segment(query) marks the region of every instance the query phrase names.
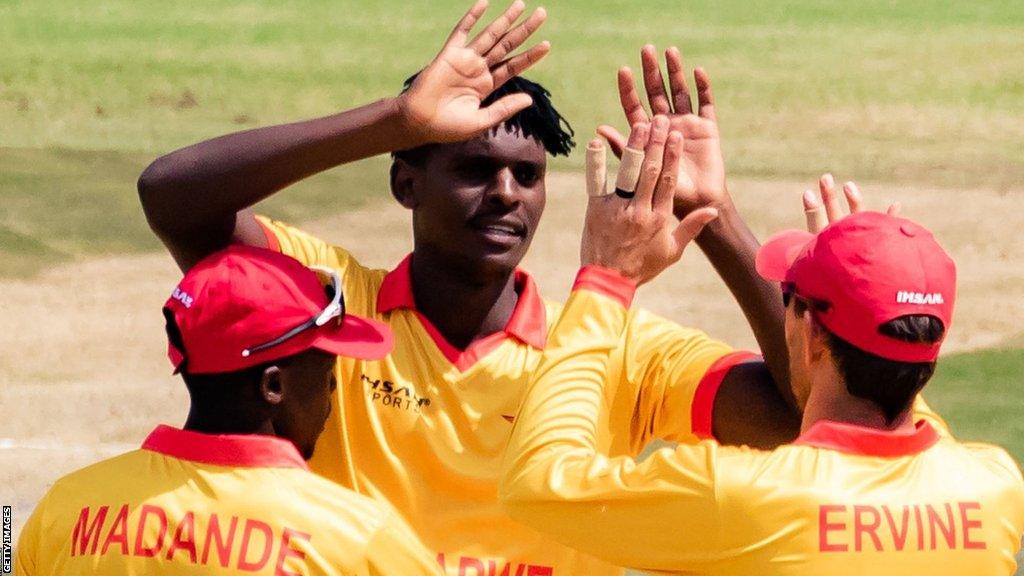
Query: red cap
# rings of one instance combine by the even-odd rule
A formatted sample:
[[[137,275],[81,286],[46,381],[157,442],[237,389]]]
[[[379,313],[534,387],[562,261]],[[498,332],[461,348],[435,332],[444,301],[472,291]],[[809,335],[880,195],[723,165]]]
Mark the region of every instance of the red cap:
[[[933,344],[909,343],[879,333],[879,326],[904,315],[930,315],[939,319],[949,333],[956,292],[956,271],[954,262],[926,228],[909,220],[875,212],[860,212],[844,218],[820,231],[817,235],[792,229],[776,234],[767,240],[756,256],[756,269],[765,279],[793,283],[799,296],[829,303],[827,310],[814,312],[816,319],[830,331],[860,349],[884,358],[905,362],[931,362],[938,357],[941,341]]]
[[[393,336],[389,328],[380,322],[348,314],[332,319],[321,326],[313,326],[278,344],[244,355],[242,351],[271,341],[318,316],[331,302],[316,273],[292,258],[273,251],[241,245],[233,245],[205,258],[190,269],[165,304],[165,308],[173,317],[181,334],[184,351],[169,343],[168,355],[176,370],[180,370],[184,361],[189,373],[221,373],[235,371],[300,353],[312,348],[343,356],[365,359],[378,359],[389,353],[393,346]]]

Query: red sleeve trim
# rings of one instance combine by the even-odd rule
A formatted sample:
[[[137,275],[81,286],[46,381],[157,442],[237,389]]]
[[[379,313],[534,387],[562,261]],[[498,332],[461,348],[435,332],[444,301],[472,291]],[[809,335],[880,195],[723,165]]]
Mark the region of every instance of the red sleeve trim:
[[[265,236],[267,243],[267,248],[276,252],[281,252],[281,249],[279,241],[276,235],[264,221],[261,217],[256,219]]]
[[[613,299],[619,302],[624,308],[629,308],[634,297],[637,287],[633,281],[626,278],[617,272],[610,269],[594,265],[588,265],[580,269],[571,290],[584,289],[589,290]]]
[[[723,356],[714,362],[709,368],[697,386],[691,406],[691,424],[692,432],[701,439],[713,439],[713,419],[714,403],[719,389],[725,377],[732,368],[739,364],[752,360],[760,358],[758,354],[748,351],[734,351]]]

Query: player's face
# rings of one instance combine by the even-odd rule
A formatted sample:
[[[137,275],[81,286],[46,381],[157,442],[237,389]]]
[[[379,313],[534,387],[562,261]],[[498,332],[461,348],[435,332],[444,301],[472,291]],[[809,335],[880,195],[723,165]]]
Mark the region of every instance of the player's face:
[[[545,205],[545,181],[546,157],[544,148],[538,140],[500,129],[464,143],[439,146],[432,150],[422,168],[416,170],[414,221],[414,233],[417,252],[425,250],[453,264],[475,270],[504,272],[512,270],[522,260],[534,235]]]
[[[316,442],[323,430],[331,408],[331,397],[336,387],[334,368],[337,356],[316,350],[310,350],[294,357],[281,369],[282,387],[284,391],[284,398],[274,423],[277,434],[292,441],[306,460],[312,457]]]

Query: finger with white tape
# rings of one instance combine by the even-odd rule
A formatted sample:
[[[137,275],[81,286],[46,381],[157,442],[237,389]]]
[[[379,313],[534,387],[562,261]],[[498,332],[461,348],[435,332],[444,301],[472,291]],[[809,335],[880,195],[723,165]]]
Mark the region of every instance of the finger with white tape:
[[[623,150],[623,151],[616,182],[616,190],[620,190],[626,193],[633,193],[635,190],[640,177],[641,168],[644,158],[644,150],[628,147]]]
[[[823,205],[817,199],[812,191],[808,190],[804,192],[803,201],[803,205],[805,214],[807,229],[812,233],[816,233],[823,229],[828,225],[828,221],[826,211]]]
[[[607,182],[606,149],[604,142],[600,139],[594,139],[588,145],[586,153],[586,180],[587,192],[589,197],[598,197],[607,195]]]

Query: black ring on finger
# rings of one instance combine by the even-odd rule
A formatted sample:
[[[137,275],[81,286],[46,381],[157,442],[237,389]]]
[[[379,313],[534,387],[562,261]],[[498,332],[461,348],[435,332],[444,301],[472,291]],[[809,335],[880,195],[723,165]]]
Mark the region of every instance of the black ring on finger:
[[[615,188],[615,195],[621,198],[626,199],[631,199],[635,197],[636,193],[633,191],[628,192],[620,188]]]

